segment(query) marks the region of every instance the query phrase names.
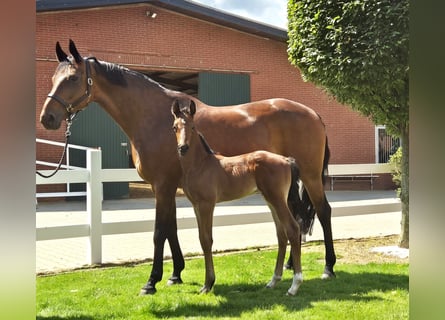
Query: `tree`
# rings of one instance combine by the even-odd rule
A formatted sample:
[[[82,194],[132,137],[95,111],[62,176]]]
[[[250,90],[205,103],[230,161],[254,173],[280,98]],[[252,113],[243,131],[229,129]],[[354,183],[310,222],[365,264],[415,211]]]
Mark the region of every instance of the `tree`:
[[[408,180],[409,154],[409,108],[408,89],[409,85],[408,68],[409,40],[408,0],[381,0],[377,1],[355,0],[338,1],[288,0],[288,53],[290,62],[299,68],[305,81],[310,81],[323,88],[339,102],[350,106],[354,110],[369,118],[376,124],[384,124],[390,134],[401,137],[402,151],[402,174],[401,181],[402,225],[399,243],[401,247],[409,248],[409,185]]]

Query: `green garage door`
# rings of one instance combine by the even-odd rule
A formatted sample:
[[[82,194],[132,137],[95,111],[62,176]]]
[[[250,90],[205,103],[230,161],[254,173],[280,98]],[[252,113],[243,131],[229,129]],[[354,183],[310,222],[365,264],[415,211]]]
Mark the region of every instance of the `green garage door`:
[[[102,168],[129,168],[129,162],[128,149],[130,145],[127,136],[109,115],[96,103],[90,103],[88,107],[78,114],[72,125],[72,134],[70,138],[70,143],[90,147],[100,147],[102,151]],[[105,199],[115,199],[128,197],[129,193],[129,182],[114,182],[112,183],[104,183],[103,194]],[[84,167],[86,163],[85,151],[76,150],[70,149],[70,161],[72,165]],[[70,184],[71,191],[82,191],[86,189],[85,184]]]
[[[218,106],[238,104],[245,103],[250,101],[250,78],[248,74],[213,73],[211,72],[204,72],[199,73],[198,90],[198,98],[205,103],[209,105]]]

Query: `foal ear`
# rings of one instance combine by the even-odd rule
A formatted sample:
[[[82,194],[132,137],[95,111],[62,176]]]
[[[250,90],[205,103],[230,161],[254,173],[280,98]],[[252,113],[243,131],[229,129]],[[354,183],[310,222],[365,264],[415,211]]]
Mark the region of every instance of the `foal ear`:
[[[193,116],[196,112],[196,105],[194,101],[192,100],[190,100],[189,111],[190,115]]]
[[[70,52],[74,58],[76,62],[78,64],[83,61],[83,59],[81,55],[79,53],[76,47],[74,42],[70,38],[69,43],[69,48]]]
[[[60,62],[64,61],[68,61],[67,55],[62,49],[59,42],[57,42],[56,45],[56,53],[58,61]]]
[[[175,117],[179,117],[181,114],[181,112],[178,99],[175,99],[172,104],[171,111],[171,112]]]

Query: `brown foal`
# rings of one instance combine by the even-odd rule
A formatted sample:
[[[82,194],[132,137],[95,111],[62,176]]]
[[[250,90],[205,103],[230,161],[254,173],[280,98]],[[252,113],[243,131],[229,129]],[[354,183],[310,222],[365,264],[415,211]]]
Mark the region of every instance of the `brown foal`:
[[[273,288],[282,276],[285,253],[288,239],[290,243],[294,269],[294,275],[292,284],[287,293],[294,296],[303,280],[301,268],[301,254],[300,229],[288,206],[288,198],[298,197],[298,184],[299,172],[294,159],[266,151],[256,151],[236,156],[226,157],[213,153],[202,135],[196,130],[193,118],[197,109],[193,100],[181,99],[181,101],[175,100],[172,106],[172,113],[175,118],[173,126],[177,139],[180,162],[183,172],[183,189],[193,206],[198,223],[200,243],[204,253],[206,270],[205,277],[205,282],[200,292],[207,293],[212,289],[215,281],[215,275],[212,254],[212,232],[213,212],[216,203],[241,198],[259,190],[266,201],[271,211],[275,223],[278,242],[278,252],[274,274],[267,287]]]

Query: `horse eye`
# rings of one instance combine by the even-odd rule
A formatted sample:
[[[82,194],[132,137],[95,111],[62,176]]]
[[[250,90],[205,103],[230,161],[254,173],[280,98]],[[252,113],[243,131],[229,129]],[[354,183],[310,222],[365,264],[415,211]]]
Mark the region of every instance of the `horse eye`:
[[[68,76],[68,80],[69,80],[74,82],[78,80],[78,76],[74,75],[69,77]]]
[[[175,125],[172,127],[174,132],[177,132],[177,126]]]

